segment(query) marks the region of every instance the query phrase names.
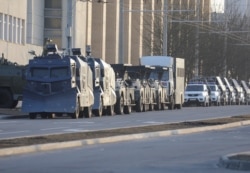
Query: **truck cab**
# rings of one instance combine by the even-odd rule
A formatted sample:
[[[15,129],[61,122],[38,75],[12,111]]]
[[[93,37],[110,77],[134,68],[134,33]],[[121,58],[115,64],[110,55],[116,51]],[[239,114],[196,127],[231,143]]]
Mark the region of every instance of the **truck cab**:
[[[121,114],[125,113],[126,114],[130,114],[132,110],[132,107],[135,106],[135,89],[133,86],[131,78],[128,74],[127,67],[131,66],[131,64],[111,64],[112,67],[116,73],[116,86],[115,88],[117,100],[116,99],[115,109],[115,113],[117,114]]]

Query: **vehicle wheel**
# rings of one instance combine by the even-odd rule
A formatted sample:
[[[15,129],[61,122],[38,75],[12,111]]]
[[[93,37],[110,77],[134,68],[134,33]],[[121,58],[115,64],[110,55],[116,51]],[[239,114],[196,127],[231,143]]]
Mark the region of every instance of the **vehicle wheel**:
[[[182,104],[176,104],[176,108],[178,109],[182,109]]]
[[[137,102],[136,107],[136,111],[139,112],[143,112],[143,111],[145,108],[143,103],[142,96],[141,96],[139,100]]]
[[[47,114],[47,117],[50,119],[54,119],[55,117],[55,113],[49,113],[51,114]]]
[[[97,109],[93,110],[95,115],[99,117],[101,117],[103,113],[103,105],[102,98],[100,98],[100,100],[99,109],[95,110]]]
[[[160,101],[161,103],[160,97],[160,93],[157,98],[156,105],[154,107],[155,110],[160,110]]]
[[[10,90],[4,88],[0,88],[0,108],[13,108],[14,104],[16,107],[15,102],[13,99],[13,96]]]
[[[41,113],[41,118],[43,119],[47,119],[48,118],[48,114],[46,113]]]
[[[108,106],[108,115],[109,115],[113,116],[114,114],[114,105],[110,105],[112,106]]]
[[[17,106],[18,102],[18,100],[14,100],[11,108],[15,108]]]
[[[36,119],[37,118],[37,114],[35,113],[29,113],[29,118],[32,119]]]
[[[124,112],[124,99],[122,95],[119,99],[118,97],[117,103],[115,105],[115,113],[118,114],[123,114]]]
[[[72,119],[78,119],[80,111],[79,104],[79,102],[77,98],[76,105],[75,112],[70,114]]]
[[[84,110],[84,114],[86,118],[91,118],[92,116],[92,108],[90,105],[89,107],[85,107]]]
[[[168,108],[169,110],[173,110],[175,105],[174,97],[172,96],[171,95],[170,104],[169,103]]]

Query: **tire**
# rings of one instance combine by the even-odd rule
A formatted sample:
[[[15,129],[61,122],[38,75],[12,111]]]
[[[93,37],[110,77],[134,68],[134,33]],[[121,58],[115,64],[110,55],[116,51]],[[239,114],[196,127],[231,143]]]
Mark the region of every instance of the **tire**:
[[[48,118],[48,114],[46,113],[41,113],[41,118],[43,119],[47,119]]]
[[[145,109],[145,107],[142,101],[142,96],[140,96],[140,98],[137,102],[136,107],[136,111],[139,112],[143,112]]]
[[[15,108],[17,106],[18,102],[18,100],[14,100],[11,108]]]
[[[176,108],[178,109],[182,109],[182,104],[176,104]]]
[[[29,118],[32,119],[36,119],[37,118],[37,114],[35,113],[29,113]]]
[[[47,115],[49,119],[54,119],[55,117],[55,113],[50,113],[48,114]]]
[[[175,105],[175,101],[173,96],[172,95],[170,101],[171,101],[169,105],[168,104],[168,109],[171,110],[173,110]]]
[[[80,111],[78,98],[76,102],[76,107],[75,112],[70,114],[72,119],[78,119],[79,117]]]
[[[92,116],[92,108],[90,105],[89,107],[85,107],[84,110],[84,114],[86,118],[91,118]]]
[[[119,97],[115,105],[115,113],[119,115],[120,115],[124,113],[124,99],[122,95],[120,98]]]
[[[93,112],[96,116],[101,117],[103,114],[103,105],[102,98],[100,98],[100,100],[99,109],[97,109],[93,110]]]
[[[124,106],[124,113],[126,114],[130,114],[132,111],[131,102],[131,98],[129,98],[129,100],[127,104],[129,105]]]
[[[15,100],[13,100],[13,96],[10,90],[5,88],[0,88],[0,108],[13,108],[17,105],[15,105]]]
[[[160,100],[160,93],[157,98],[156,105],[154,107],[155,110],[160,110],[160,103],[161,105]]]
[[[113,116],[114,114],[114,105],[110,105],[112,106],[108,106],[108,113],[107,111],[108,115]]]

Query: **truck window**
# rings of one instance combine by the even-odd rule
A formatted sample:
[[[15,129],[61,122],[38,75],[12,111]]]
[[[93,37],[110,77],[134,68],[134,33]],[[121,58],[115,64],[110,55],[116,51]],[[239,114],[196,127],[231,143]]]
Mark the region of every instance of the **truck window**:
[[[57,68],[52,68],[51,71],[51,78],[57,78],[64,77],[69,75],[69,69],[66,67],[59,67]]]
[[[169,72],[168,71],[164,71],[162,75],[162,76],[161,80],[164,81],[168,81],[169,79]]]
[[[49,69],[47,68],[31,68],[30,71],[31,75],[30,73],[31,77],[42,78],[49,78]]]
[[[154,71],[152,71],[149,76],[149,78],[156,80],[158,80],[158,73],[157,73]]]

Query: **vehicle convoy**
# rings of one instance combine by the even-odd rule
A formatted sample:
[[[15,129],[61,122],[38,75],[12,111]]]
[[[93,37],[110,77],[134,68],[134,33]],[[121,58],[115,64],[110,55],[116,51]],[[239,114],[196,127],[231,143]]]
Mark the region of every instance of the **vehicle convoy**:
[[[20,100],[22,100],[22,96],[23,88],[26,82],[24,77],[25,75],[25,68],[27,68],[23,65],[19,65],[15,63],[10,62],[2,56],[0,59],[0,108],[15,108]]]
[[[27,81],[26,85],[24,89],[23,95],[22,112],[29,112],[30,119],[34,119],[39,115],[43,118],[52,118],[56,115],[57,116],[61,116],[64,114],[70,115],[73,118],[84,117],[82,116],[90,117],[91,115],[92,107],[94,103],[93,86],[93,79],[92,72],[90,68],[86,62],[81,57],[77,55],[69,56],[62,56],[58,53],[56,45],[47,45],[48,54],[44,56],[38,56],[30,60],[27,69],[26,81]]]
[[[156,95],[155,88],[151,85],[147,79],[148,71],[149,73],[150,68],[149,66],[139,65],[137,66],[128,66],[127,69],[128,75],[131,79],[132,81],[132,85],[135,89],[134,93],[135,101],[135,108],[134,106],[135,111],[139,112],[143,112],[147,110],[153,110],[153,108],[156,103]]]
[[[163,67],[168,69],[161,69],[165,72],[160,77],[160,82],[163,87],[163,90],[167,90],[167,92],[162,92],[158,89],[158,95],[156,96],[157,100],[157,104],[162,104],[161,108],[162,108],[166,105],[170,110],[176,108],[181,109],[182,105],[184,101],[184,83],[185,67],[185,63],[184,59],[180,58],[175,58],[167,56],[144,56],[140,58],[140,64],[143,65],[147,65],[153,67]],[[166,93],[166,95],[163,94]]]
[[[121,114],[125,113],[126,114],[130,114],[132,110],[132,109],[135,105],[135,89],[132,84],[132,81],[128,74],[127,67],[132,65],[126,64],[111,64],[112,67],[116,73],[116,85],[115,89],[116,95],[116,101],[115,108],[114,110],[116,114]]]

